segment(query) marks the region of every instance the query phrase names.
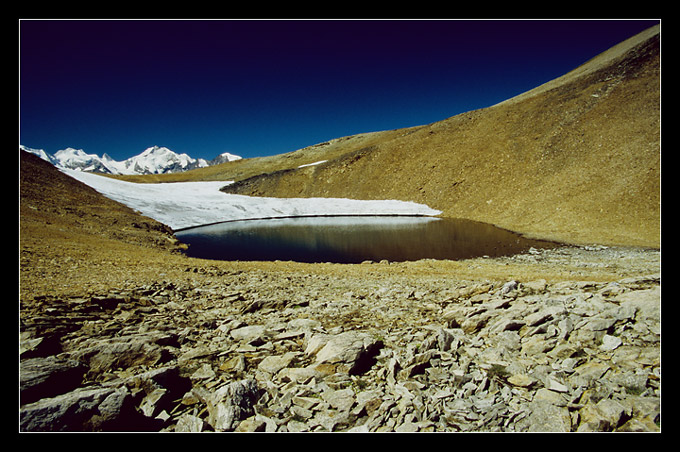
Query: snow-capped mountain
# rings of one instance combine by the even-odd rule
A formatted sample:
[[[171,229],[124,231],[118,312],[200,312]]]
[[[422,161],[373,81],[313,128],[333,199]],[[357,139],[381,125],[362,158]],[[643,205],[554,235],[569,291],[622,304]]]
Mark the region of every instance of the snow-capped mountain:
[[[241,157],[228,153],[224,153],[209,162],[204,159],[195,159],[184,153],[178,154],[165,147],[154,146],[144,150],[141,154],[122,161],[116,161],[106,154],[101,157],[95,154],[87,154],[83,150],[70,148],[58,151],[52,156],[43,150],[19,146],[24,150],[38,156],[60,168],[99,173],[131,175],[174,173],[240,159]]]
[[[115,170],[119,174],[156,174],[180,172],[196,168],[208,166],[207,160],[201,159],[194,159],[184,153],[178,154],[165,147],[154,146],[147,149],[140,154],[130,158],[121,162],[116,162],[107,155],[104,156],[103,161],[108,167]]]
[[[30,153],[34,154],[50,163],[54,165],[56,164],[54,157],[47,153],[43,150],[41,149],[37,149],[29,148],[25,146],[21,145],[20,149]]]
[[[105,160],[111,160],[109,159],[103,159],[94,154],[88,154],[79,149],[68,148],[66,149],[57,151],[52,157],[54,165],[63,168],[74,169],[82,171],[119,174],[114,172],[106,165]]]
[[[239,160],[243,157],[226,152],[221,154],[209,162],[208,162],[210,166],[222,163],[229,162],[237,160]]]

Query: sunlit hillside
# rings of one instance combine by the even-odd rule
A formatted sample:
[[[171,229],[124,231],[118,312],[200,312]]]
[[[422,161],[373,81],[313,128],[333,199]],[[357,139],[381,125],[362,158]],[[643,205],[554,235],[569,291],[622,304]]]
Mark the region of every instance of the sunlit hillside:
[[[396,199],[419,202],[443,211],[444,215],[482,221],[527,234],[570,242],[652,246],[660,246],[660,27],[654,27],[597,56],[562,77],[492,107],[468,112],[424,126],[343,137],[278,156],[242,160],[180,174],[126,178],[135,181],[236,180],[228,192],[261,196],[292,197],[324,196],[363,199]],[[313,166],[299,166],[324,161]]]

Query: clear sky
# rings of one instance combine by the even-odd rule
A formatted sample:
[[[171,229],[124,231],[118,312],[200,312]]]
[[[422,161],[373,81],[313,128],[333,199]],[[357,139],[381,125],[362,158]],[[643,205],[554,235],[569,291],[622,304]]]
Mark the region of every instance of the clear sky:
[[[20,144],[52,153],[70,147],[122,161],[155,144],[197,158],[211,159],[225,151],[248,158],[285,153],[341,136],[427,124],[471,110],[487,107],[558,77],[619,42],[659,22],[655,20],[81,20],[20,20],[20,97]]]

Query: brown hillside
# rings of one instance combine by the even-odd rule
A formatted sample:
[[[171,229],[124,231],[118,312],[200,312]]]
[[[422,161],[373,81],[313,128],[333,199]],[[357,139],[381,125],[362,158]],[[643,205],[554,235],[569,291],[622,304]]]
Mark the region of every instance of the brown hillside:
[[[89,187],[61,172],[35,155],[20,150],[20,290],[35,294],[69,289],[79,290],[78,285],[107,285],[108,280],[118,271],[122,274],[121,279],[138,272],[140,263],[154,261],[167,262],[169,254],[177,250],[177,243],[170,228],[154,220],[140,215],[124,205],[106,198]]]
[[[397,199],[420,202],[443,211],[445,216],[466,218],[491,223],[530,235],[576,243],[660,246],[660,54],[659,27],[654,27],[618,45],[562,77],[514,98],[491,107],[465,113],[425,126],[348,137],[280,156],[241,162],[240,167],[250,165],[251,178],[231,164],[210,169],[213,178],[241,180],[227,189],[233,193],[286,197],[330,196],[363,199]],[[324,164],[298,169],[299,164],[328,159]],[[188,173],[182,177],[197,177]]]

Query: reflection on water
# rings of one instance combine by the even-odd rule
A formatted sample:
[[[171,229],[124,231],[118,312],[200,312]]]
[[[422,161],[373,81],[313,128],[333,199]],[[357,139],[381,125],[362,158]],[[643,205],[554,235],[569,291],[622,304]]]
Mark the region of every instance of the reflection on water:
[[[552,243],[528,239],[514,233],[487,224],[466,220],[425,217],[383,217],[350,216],[344,217],[306,217],[228,222],[184,230],[176,233],[177,238],[189,245],[187,256],[220,260],[243,260],[258,261],[287,260],[303,262],[359,263],[368,260],[411,261],[428,258],[456,260],[484,256],[494,257],[519,253],[532,248],[548,248],[556,245]]]

